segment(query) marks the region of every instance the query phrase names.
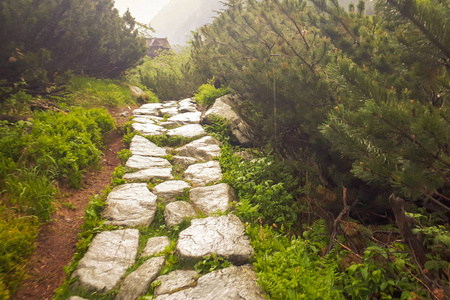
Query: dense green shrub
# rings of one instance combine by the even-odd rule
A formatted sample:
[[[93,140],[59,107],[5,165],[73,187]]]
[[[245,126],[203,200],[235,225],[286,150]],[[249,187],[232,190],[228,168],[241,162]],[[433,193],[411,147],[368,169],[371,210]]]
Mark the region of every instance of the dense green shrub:
[[[28,257],[34,250],[34,244],[38,231],[38,225],[37,218],[18,215],[14,213],[0,204],[0,287],[0,299],[9,299],[9,296],[13,295],[20,282],[25,278],[25,265]]]
[[[267,226],[258,226],[252,225],[247,227],[247,232],[251,239],[251,243],[255,250],[255,260],[254,264],[260,283],[264,290],[269,295],[269,299],[344,299],[342,291],[335,284],[339,277],[338,273],[339,269],[336,261],[330,260],[320,256],[323,243],[314,243],[310,241],[293,238],[289,238],[282,234],[276,232],[271,228]]]
[[[228,88],[226,87],[215,88],[213,84],[212,80],[205,84],[201,85],[198,89],[197,93],[194,96],[198,104],[202,105],[203,106],[208,107],[213,105],[215,100],[220,97],[228,93],[229,93]]]
[[[112,107],[127,105],[132,105],[137,103],[132,99],[130,90],[127,85],[118,81],[107,79],[99,79],[88,77],[73,76],[70,80],[68,87],[70,92],[69,96],[60,100],[68,105],[78,105],[86,108],[103,106]]]
[[[137,67],[137,68],[130,71],[127,77],[127,81],[135,85],[143,85],[157,95],[161,100],[171,100],[185,98],[192,96],[195,90],[204,80],[199,78],[198,74],[194,74],[190,59],[190,54],[187,49],[183,49],[179,54],[171,51],[165,51],[153,59],[145,58],[143,65]]]

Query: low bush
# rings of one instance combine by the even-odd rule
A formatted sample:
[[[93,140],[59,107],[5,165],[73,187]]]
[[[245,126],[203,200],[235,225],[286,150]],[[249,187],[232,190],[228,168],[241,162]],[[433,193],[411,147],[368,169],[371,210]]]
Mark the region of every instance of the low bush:
[[[0,288],[0,299],[9,299],[14,293],[19,284],[25,277],[25,268],[26,262],[29,256],[34,250],[34,245],[38,230],[38,221],[36,217],[29,217],[18,215],[4,206],[0,204]]]
[[[227,87],[215,88],[213,84],[213,80],[211,80],[206,84],[204,84],[199,87],[197,92],[194,96],[198,104],[202,105],[203,106],[208,107],[213,105],[215,100],[225,95],[229,92]]]
[[[116,81],[108,79],[98,79],[90,77],[73,76],[69,82],[68,89],[70,93],[68,97],[59,100],[64,104],[68,106],[79,106],[87,108],[100,107],[100,106],[115,107],[136,104],[131,95],[131,92],[129,88],[126,84]]]

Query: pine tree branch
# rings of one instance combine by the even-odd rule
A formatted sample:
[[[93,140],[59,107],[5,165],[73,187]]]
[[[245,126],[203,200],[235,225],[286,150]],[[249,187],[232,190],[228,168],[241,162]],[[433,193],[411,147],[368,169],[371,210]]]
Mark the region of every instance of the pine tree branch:
[[[408,5],[402,5],[398,2],[395,0],[387,0],[387,2],[393,6],[399,11],[401,15],[409,20],[428,38],[447,58],[448,59],[450,59],[450,50],[446,47],[425,27],[423,23],[422,23],[416,18],[411,14],[407,6]],[[442,29],[445,30],[447,29]]]

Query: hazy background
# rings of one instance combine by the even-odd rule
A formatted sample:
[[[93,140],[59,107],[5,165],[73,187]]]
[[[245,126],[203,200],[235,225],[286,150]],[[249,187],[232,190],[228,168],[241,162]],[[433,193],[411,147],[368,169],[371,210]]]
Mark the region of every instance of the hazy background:
[[[163,38],[167,37],[171,45],[185,45],[189,39],[191,31],[207,23],[211,23],[217,11],[223,8],[222,0],[116,0],[115,5],[121,15],[129,8],[132,15],[138,21],[145,24],[150,24],[155,30],[153,36]],[[348,5],[351,1],[356,5],[359,0],[337,0],[344,8],[348,9]],[[366,0],[366,13],[373,14],[373,4],[372,0]]]
[[[222,7],[221,0],[116,0],[115,5],[121,15],[129,8],[132,15],[138,21],[145,24],[150,24],[155,30],[154,37],[168,37],[170,44],[173,45],[177,44],[181,45],[185,45],[190,35],[190,31],[207,23],[211,23],[216,13],[213,11],[218,10]]]

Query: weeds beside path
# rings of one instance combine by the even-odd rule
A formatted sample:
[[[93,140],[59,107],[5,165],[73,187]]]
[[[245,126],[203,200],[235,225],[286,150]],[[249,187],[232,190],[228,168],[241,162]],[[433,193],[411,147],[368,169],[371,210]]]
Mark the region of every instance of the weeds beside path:
[[[83,188],[79,190],[67,187],[60,187],[59,203],[55,203],[57,210],[51,217],[51,221],[41,227],[36,244],[36,250],[31,257],[27,267],[28,277],[23,283],[13,298],[18,300],[33,299],[39,300],[52,299],[55,289],[61,285],[66,277],[63,267],[69,264],[76,249],[77,237],[80,225],[84,222],[85,209],[91,196],[99,193],[110,183],[111,175],[120,162],[117,156],[117,152],[125,148],[122,142],[122,135],[119,128],[108,135],[107,146],[103,152],[104,156],[101,161],[102,170],[86,173],[83,182]],[[118,126],[127,121],[127,118],[119,118],[118,114],[127,108],[109,110],[109,113],[116,119]]]

